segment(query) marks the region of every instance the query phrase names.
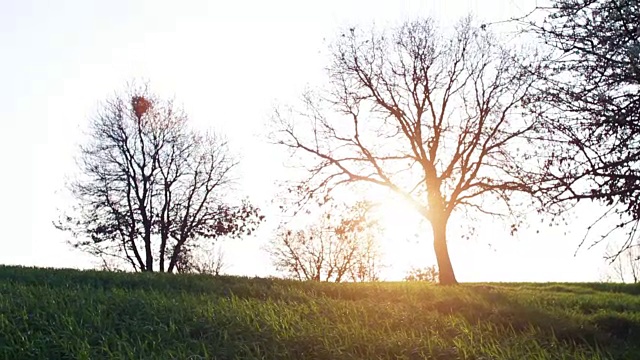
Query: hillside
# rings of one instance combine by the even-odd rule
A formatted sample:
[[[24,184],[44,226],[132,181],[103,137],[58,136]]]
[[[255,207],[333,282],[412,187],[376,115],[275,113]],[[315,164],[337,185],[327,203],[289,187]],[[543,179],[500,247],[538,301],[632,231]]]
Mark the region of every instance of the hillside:
[[[384,283],[348,284],[305,283],[282,280],[186,275],[112,273],[89,271],[38,269],[0,266],[0,359],[424,359],[640,359],[640,286],[614,284],[467,284],[448,288],[419,283]]]

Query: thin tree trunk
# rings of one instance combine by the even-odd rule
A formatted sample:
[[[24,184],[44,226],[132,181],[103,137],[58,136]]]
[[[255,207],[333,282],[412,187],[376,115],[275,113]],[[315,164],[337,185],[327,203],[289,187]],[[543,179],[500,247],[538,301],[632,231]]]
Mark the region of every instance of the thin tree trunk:
[[[173,249],[167,271],[168,273],[172,273],[176,267],[177,265],[178,258],[180,254],[180,252],[185,243],[187,239],[183,237],[183,238],[177,240],[176,244]]]
[[[162,244],[165,245],[161,248],[159,256],[159,272],[165,272],[165,263],[166,249],[166,245]]]
[[[150,225],[145,225],[145,233],[144,237],[145,249],[146,271],[148,272],[152,272],[154,271],[153,266],[153,255],[151,245],[151,234]]]
[[[434,249],[438,265],[439,277],[439,283],[442,285],[455,285],[457,282],[453,269],[449,255],[446,236],[446,222],[442,221],[432,221],[432,225],[434,241]]]

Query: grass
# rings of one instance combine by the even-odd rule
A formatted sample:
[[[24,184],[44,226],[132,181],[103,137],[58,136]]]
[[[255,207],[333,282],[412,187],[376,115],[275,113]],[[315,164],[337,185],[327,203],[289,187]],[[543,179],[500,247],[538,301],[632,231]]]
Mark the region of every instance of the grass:
[[[0,266],[0,359],[554,359],[640,359],[640,286],[615,284],[466,284],[455,287],[442,287],[421,283],[327,284],[269,279],[188,275],[111,273],[90,271],[39,269]]]

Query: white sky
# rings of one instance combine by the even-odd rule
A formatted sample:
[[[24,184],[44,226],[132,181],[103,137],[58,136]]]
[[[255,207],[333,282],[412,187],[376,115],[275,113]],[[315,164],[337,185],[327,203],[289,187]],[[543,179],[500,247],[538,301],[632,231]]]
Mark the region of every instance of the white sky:
[[[264,143],[264,127],[275,103],[293,101],[305,86],[321,79],[327,42],[345,26],[395,23],[419,15],[431,15],[443,24],[450,24],[471,11],[481,19],[500,20],[529,11],[536,0],[358,1],[339,0],[311,1],[191,1],[129,0],[99,1],[1,0],[0,6],[0,164],[3,175],[0,179],[0,229],[0,263],[60,267],[89,267],[92,263],[86,256],[71,250],[51,224],[63,202],[59,193],[63,188],[65,176],[74,170],[73,158],[82,128],[97,109],[98,103],[133,78],[149,78],[154,90],[166,96],[175,96],[198,126],[217,128],[229,137],[233,148],[242,158],[242,190],[261,205],[273,196],[273,182],[282,174],[278,149]],[[509,237],[500,224],[489,219],[481,227],[476,241],[455,240],[456,229],[450,230],[451,254],[460,281],[597,281],[602,273],[602,248],[573,254],[587,223],[584,219],[571,224],[572,232],[565,236],[566,228],[521,233],[519,238]],[[256,237],[225,244],[230,273],[249,275],[267,275],[273,273],[269,260],[259,247],[267,240],[273,224],[267,224]],[[388,272],[389,278],[397,278],[410,264],[427,265],[433,262],[432,244],[426,239],[402,240],[410,234],[401,232],[388,247],[393,249],[394,266]],[[599,209],[587,209],[586,214],[595,214]],[[399,216],[395,223],[409,220]]]

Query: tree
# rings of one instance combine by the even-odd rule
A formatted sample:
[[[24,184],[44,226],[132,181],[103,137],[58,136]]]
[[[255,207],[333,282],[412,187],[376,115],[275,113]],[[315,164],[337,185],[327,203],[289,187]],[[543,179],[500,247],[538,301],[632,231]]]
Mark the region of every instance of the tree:
[[[291,115],[276,109],[274,142],[290,149],[306,165],[309,175],[300,185],[311,196],[321,197],[344,185],[368,185],[390,189],[411,203],[431,225],[441,284],[457,284],[447,245],[447,225],[454,210],[468,209],[491,215],[511,216],[517,204],[515,194],[535,194],[538,189],[537,153],[542,151],[531,146],[538,123],[535,115],[521,111],[536,80],[525,60],[535,61],[535,57],[506,48],[492,35],[473,26],[470,19],[462,20],[449,36],[439,34],[430,18],[406,23],[388,33],[372,31],[370,35],[353,28],[341,36],[331,48],[332,61],[328,69],[328,91],[321,96],[305,93],[302,109],[291,110]]]
[[[340,282],[350,278],[354,281],[374,281],[378,279],[378,272],[381,265],[380,256],[375,238],[379,230],[375,221],[369,218],[367,214],[369,207],[368,203],[360,202],[350,208],[342,208],[340,212],[338,206],[324,205],[328,207],[316,220],[302,229],[292,231],[287,224],[280,227],[279,231],[266,248],[278,270],[283,271],[299,280],[326,281]]]
[[[221,275],[227,264],[224,259],[224,253],[220,247],[210,249],[200,248],[193,249],[189,247],[185,246],[179,255],[176,265],[176,271],[179,273],[192,273],[217,276]]]
[[[99,257],[122,259],[136,271],[148,271],[175,272],[181,256],[201,243],[203,239],[216,239],[222,236],[236,237],[251,233],[263,218],[257,209],[246,201],[238,205],[224,203],[223,195],[233,190],[233,171],[237,164],[231,155],[225,140],[211,133],[201,134],[187,127],[188,116],[170,101],[164,101],[150,93],[147,87],[133,87],[105,102],[97,115],[90,121],[88,140],[80,149],[79,164],[79,176],[68,186],[76,204],[54,224],[60,229],[73,234],[71,245]]]
[[[610,268],[610,272],[609,279],[613,274],[619,281],[623,282],[640,283],[640,250],[637,245],[636,246],[628,247],[621,252],[617,249],[612,253],[610,248],[605,255],[605,257],[608,261]]]
[[[614,218],[616,223],[594,245],[621,231],[626,232],[626,240],[617,252],[609,253],[614,259],[636,241],[640,214],[640,121],[640,3],[633,0],[553,0],[550,6],[537,8],[533,13],[518,20],[524,25],[525,35],[535,34],[551,53],[539,69],[543,81],[532,102],[538,106],[546,104],[539,113],[547,119],[549,133],[545,136],[552,140],[546,146],[553,154],[553,164],[549,174],[558,186],[553,186],[551,194],[554,203],[568,202],[573,203],[583,200],[593,200],[606,205],[608,209],[601,219]],[[542,21],[533,21],[531,16],[541,14]]]
[[[408,273],[403,280],[407,281],[423,281],[433,283],[437,283],[439,275],[436,266],[431,266],[423,268],[418,268],[414,267],[410,269]]]
[[[360,237],[358,244],[359,248],[355,255],[355,259],[350,270],[350,277],[353,282],[366,282],[379,281],[381,271],[385,266],[382,261],[383,255],[376,237],[369,234],[369,236]],[[371,233],[371,228],[367,230]]]

